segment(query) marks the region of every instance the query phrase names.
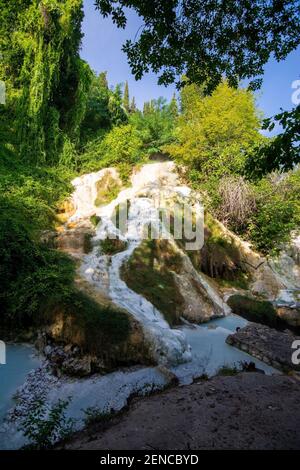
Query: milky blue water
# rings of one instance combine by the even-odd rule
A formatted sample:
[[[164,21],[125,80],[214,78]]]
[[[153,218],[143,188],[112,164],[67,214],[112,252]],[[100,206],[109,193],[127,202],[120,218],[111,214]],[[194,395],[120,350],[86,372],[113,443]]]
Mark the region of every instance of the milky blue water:
[[[28,373],[39,366],[40,361],[35,352],[34,348],[28,345],[20,344],[17,345],[13,344],[6,344],[6,364],[0,364],[0,420],[2,420],[6,413],[14,404],[13,396],[17,388],[23,384]]]
[[[237,327],[241,328],[247,325],[247,321],[236,315],[229,315],[226,317],[216,319],[201,325],[197,325],[183,326],[182,328],[192,349],[192,361],[172,368],[172,370],[178,377],[182,384],[186,384],[191,383],[192,379],[203,374],[210,376],[214,375],[224,366],[241,368],[241,362],[254,362],[257,368],[262,370],[267,374],[279,373],[275,369],[244,352],[227,344],[226,339],[231,333],[235,332]]]
[[[94,376],[79,380],[66,378],[56,386],[50,388],[47,397],[47,401],[49,405],[56,403],[59,398],[64,400],[72,396],[72,400],[67,410],[67,416],[74,419],[79,430],[84,424],[84,410],[91,406],[106,412],[111,408],[118,410],[125,406],[130,393],[144,394],[148,388],[161,389],[169,382],[163,371],[155,367],[141,367],[124,369],[102,376],[98,374]],[[268,374],[278,373],[278,371],[235,348],[226,344],[226,337],[240,327],[246,326],[247,321],[235,315],[230,315],[202,325],[186,325],[181,327],[191,347],[192,355],[192,361],[176,366],[171,369],[177,376],[181,385],[191,383],[193,379],[205,373],[209,376],[214,376],[223,365],[240,367],[241,361],[254,361],[258,369],[262,369]],[[0,365],[0,423],[2,422],[7,412],[14,404],[13,396],[17,388],[23,384],[28,373],[40,365],[40,360],[36,355],[33,347],[26,345],[7,345],[7,365]],[[15,449],[21,447],[25,442],[24,437],[16,424],[5,422],[2,432],[0,426],[0,449]]]

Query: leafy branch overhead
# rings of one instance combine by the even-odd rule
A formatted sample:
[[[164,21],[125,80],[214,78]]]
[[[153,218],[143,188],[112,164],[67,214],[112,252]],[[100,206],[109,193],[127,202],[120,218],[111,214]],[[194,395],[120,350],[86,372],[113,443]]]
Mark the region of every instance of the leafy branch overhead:
[[[127,21],[128,8],[133,9],[141,18],[142,26],[136,41],[127,40],[123,47],[134,75],[138,80],[150,69],[160,74],[159,83],[170,84],[184,73],[192,82],[206,85],[208,91],[214,89],[225,76],[231,85],[237,86],[240,79],[253,78],[251,85],[254,89],[260,84],[264,66],[272,55],[279,61],[285,58],[300,43],[300,6],[298,1],[270,0],[266,1],[256,0],[155,0],[96,0],[95,4],[104,16],[111,16],[118,27],[125,28]]]

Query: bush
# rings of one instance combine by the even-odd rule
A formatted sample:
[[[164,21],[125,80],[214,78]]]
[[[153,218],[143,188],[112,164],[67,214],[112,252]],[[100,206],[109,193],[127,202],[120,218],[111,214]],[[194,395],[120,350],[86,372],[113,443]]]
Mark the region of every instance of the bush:
[[[126,250],[127,246],[127,242],[122,241],[118,238],[114,239],[106,238],[106,239],[101,241],[100,244],[100,253],[112,256],[113,255],[123,251]]]
[[[283,175],[272,175],[262,180],[254,186],[257,207],[257,211],[250,220],[248,231],[248,235],[258,249],[265,253],[276,252],[284,242],[289,240],[291,230],[296,229],[300,224],[300,170]]]
[[[249,183],[247,183],[243,177],[232,176],[228,177],[224,177],[220,182],[219,186],[220,204],[217,211],[217,218],[230,227],[234,231],[239,232],[247,227],[250,218],[256,210],[256,203],[253,191]]]
[[[218,370],[217,375],[224,376],[233,376],[237,375],[240,371],[237,367],[236,365],[230,366],[225,364]]]
[[[234,313],[241,316],[250,321],[263,324],[275,328],[280,328],[283,324],[282,320],[278,317],[276,311],[271,302],[267,301],[262,301],[258,300],[245,296],[236,294],[230,297],[228,301],[228,304]]]
[[[39,316],[41,308],[49,297],[57,299],[63,298],[72,288],[75,270],[74,262],[67,256],[40,243],[36,239],[31,225],[32,221],[27,219],[25,212],[7,202],[5,209],[0,211],[0,257],[1,261],[0,274],[1,293],[0,294],[1,312],[0,325],[14,328],[26,328],[39,321]]]
[[[52,447],[57,442],[70,436],[73,431],[74,425],[74,420],[66,418],[65,411],[71,400],[58,400],[56,404],[50,409],[43,399],[41,399],[34,402],[32,407],[21,423],[20,430],[24,433],[25,437],[29,439],[30,443],[22,448],[26,450],[46,450]]]
[[[111,131],[106,134],[102,140],[96,141],[89,146],[84,154],[80,158],[79,163],[81,170],[86,172],[91,171],[98,171],[99,169],[125,163],[133,165],[143,159],[142,142],[136,130],[132,125],[128,124],[113,128]]]
[[[84,410],[85,416],[84,423],[85,421],[85,426],[88,426],[100,423],[105,423],[109,422],[116,413],[113,409],[107,410],[109,411],[104,411],[97,407],[88,407],[88,408]]]

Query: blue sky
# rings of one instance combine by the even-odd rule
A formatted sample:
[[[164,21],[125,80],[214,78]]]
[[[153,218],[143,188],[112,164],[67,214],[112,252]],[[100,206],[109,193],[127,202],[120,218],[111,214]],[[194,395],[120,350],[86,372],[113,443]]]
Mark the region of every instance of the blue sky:
[[[84,34],[81,55],[96,72],[107,71],[110,85],[114,85],[127,81],[128,79],[130,94],[135,96],[137,104],[141,109],[144,101],[161,96],[170,99],[175,89],[173,86],[167,87],[157,85],[157,77],[153,74],[148,74],[141,80],[136,82],[130,71],[126,56],[121,50],[122,45],[126,39],[134,39],[142,21],[132,12],[129,13],[129,21],[125,31],[117,28],[109,18],[104,19],[94,8],[92,0],[84,0],[84,6],[85,16],[83,24],[83,30]],[[285,61],[278,63],[273,59],[266,65],[263,85],[260,91],[256,92],[258,106],[266,116],[273,115],[281,109],[289,109],[293,107],[291,99],[293,91],[291,87],[293,81],[300,78],[300,49],[291,53]]]

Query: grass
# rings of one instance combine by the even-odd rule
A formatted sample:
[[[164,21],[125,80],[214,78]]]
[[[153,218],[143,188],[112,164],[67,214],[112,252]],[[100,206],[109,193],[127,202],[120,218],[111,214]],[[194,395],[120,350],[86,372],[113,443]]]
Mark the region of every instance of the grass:
[[[142,295],[154,305],[158,310],[162,312],[170,325],[174,325],[180,323],[181,308],[183,304],[183,299],[176,284],[173,271],[180,270],[181,261],[177,254],[171,248],[167,240],[144,240],[140,246],[135,250],[129,260],[122,268],[121,274],[122,278],[132,290]]]
[[[85,417],[84,422],[85,422],[85,426],[88,426],[100,423],[106,423],[111,420],[112,417],[116,415],[116,411],[112,410],[106,412],[97,407],[88,407],[88,408],[84,410]]]
[[[249,275],[241,271],[236,273],[236,275],[234,279],[216,279],[220,287],[227,288],[233,288],[247,290],[249,286]]]
[[[230,366],[225,364],[219,369],[217,375],[224,376],[234,376],[238,374],[240,372],[238,368],[234,365],[235,366]]]

